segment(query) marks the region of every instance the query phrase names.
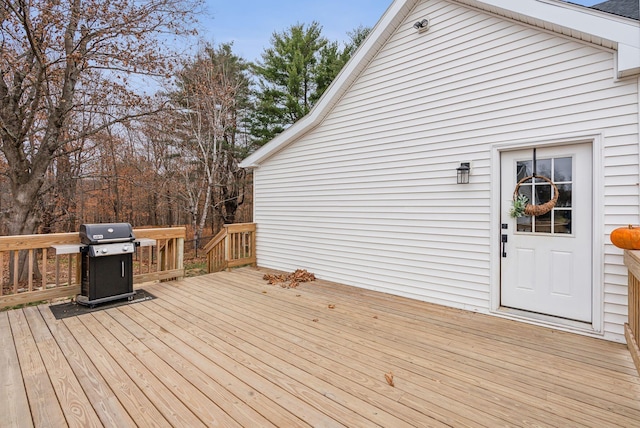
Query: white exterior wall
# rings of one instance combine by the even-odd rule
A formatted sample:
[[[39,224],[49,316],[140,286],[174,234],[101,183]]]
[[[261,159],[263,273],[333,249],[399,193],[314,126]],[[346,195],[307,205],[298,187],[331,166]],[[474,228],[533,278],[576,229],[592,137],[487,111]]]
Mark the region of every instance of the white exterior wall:
[[[595,237],[603,256],[604,338],[624,342],[622,326],[626,319],[626,270],[622,262],[622,252],[609,244],[608,232],[623,224],[638,223],[638,119],[638,78],[615,81],[613,52],[446,1],[420,2],[320,126],[264,162],[255,172],[255,220],[258,225],[257,264],[283,270],[308,269],[321,278],[459,308],[489,312],[492,283],[500,275],[492,270],[491,232],[499,220],[499,195],[492,194],[492,180],[499,180],[499,165],[492,165],[492,145],[519,141],[550,140],[560,135],[585,136],[600,135],[603,158],[595,197],[604,196],[603,219],[606,236]],[[472,162],[471,184],[456,185],[455,168],[462,162]],[[411,25],[426,16],[431,18],[431,30],[420,35]]]

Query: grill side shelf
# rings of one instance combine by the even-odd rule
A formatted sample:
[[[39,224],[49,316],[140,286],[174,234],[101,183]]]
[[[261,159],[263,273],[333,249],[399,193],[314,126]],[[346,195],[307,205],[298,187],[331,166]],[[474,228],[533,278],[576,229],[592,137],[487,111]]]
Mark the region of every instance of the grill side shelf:
[[[57,255],[69,254],[73,254],[80,253],[86,245],[82,244],[56,244],[51,246],[55,251]]]

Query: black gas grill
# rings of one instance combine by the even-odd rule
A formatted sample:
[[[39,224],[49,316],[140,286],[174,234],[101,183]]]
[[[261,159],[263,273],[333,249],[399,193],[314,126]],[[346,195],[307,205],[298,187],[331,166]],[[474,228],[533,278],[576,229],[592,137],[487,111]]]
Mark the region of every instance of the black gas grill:
[[[133,255],[136,245],[135,239],[131,225],[127,223],[105,223],[103,224],[83,224],[80,228],[80,240],[84,245],[81,249],[81,271],[81,295],[76,298],[78,303],[92,307],[99,303],[126,298],[132,299],[134,295],[133,286]]]

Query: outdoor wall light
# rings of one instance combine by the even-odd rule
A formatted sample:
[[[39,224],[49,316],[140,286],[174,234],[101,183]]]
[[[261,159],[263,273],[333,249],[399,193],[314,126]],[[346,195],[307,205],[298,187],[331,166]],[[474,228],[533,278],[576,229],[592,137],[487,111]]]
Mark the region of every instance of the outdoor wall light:
[[[419,21],[418,21],[415,23],[414,23],[413,27],[420,32],[424,32],[424,31],[428,30],[429,26],[429,20],[427,19],[423,19]]]
[[[458,168],[456,169],[457,171],[457,184],[468,184],[469,182],[470,168],[470,163],[468,162],[462,162]]]

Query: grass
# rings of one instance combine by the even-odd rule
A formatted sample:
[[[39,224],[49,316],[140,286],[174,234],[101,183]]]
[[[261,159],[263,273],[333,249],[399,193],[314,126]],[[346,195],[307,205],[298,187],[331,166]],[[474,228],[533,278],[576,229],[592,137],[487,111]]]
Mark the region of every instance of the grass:
[[[190,277],[202,275],[207,274],[207,267],[206,258],[203,256],[196,258],[193,254],[186,253],[184,261],[185,271],[185,276]]]

